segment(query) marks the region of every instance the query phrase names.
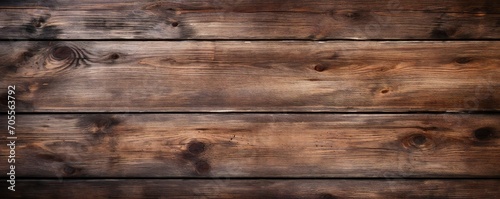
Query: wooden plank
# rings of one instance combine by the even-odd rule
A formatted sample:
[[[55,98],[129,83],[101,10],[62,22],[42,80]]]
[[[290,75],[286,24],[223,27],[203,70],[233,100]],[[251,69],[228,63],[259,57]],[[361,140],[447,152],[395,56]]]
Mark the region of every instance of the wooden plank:
[[[172,39],[356,39],[361,40],[370,39],[500,39],[499,21],[500,17],[500,5],[498,1],[490,0],[445,0],[441,1],[427,0],[418,1],[408,0],[380,1],[352,0],[313,0],[293,1],[271,0],[248,0],[228,1],[224,0],[208,1],[201,0],[187,1],[172,0],[160,1],[134,1],[108,0],[104,2],[92,0],[78,1],[62,0],[36,1],[0,1],[0,39]]]
[[[37,114],[37,115],[17,115],[16,177],[99,177],[104,178],[127,177],[334,177],[433,177],[500,177],[500,115],[454,114],[149,114],[113,115]],[[0,158],[7,160],[8,147],[0,147]],[[7,161],[0,161],[0,168],[8,168]],[[2,116],[1,123],[7,123]]]
[[[238,198],[246,199],[265,198],[281,198],[285,199],[304,198],[330,199],[337,198],[379,198],[383,199],[390,198],[498,198],[499,192],[500,180],[393,180],[389,179],[383,180],[236,180],[230,179],[190,180],[172,180],[148,179],[146,180],[26,180],[18,181],[16,192],[11,192],[6,189],[0,189],[0,193],[8,198],[36,198],[43,199],[66,198],[73,198],[77,196],[82,199],[115,198]]]
[[[0,47],[1,72],[0,86],[16,85],[17,111],[97,112],[106,111],[155,111],[159,112],[214,111],[394,111],[500,111],[500,42],[344,42],[257,42],[229,41],[225,42],[167,41],[144,42],[134,41],[129,42],[107,41],[44,42],[24,41],[20,42],[1,42]]]

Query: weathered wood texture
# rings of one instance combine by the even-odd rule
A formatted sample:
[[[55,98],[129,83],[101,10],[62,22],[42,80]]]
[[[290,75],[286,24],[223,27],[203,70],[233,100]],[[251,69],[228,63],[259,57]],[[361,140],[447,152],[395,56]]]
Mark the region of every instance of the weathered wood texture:
[[[241,180],[217,179],[207,180],[73,180],[25,180],[19,181],[18,190],[14,193],[0,189],[0,193],[10,198],[36,198],[43,199],[66,198],[92,199],[109,198],[222,198],[231,198],[252,199],[261,198],[294,199],[302,198],[315,199],[356,198],[378,198],[382,199],[393,198],[488,198],[498,198],[500,192],[498,188],[500,184],[500,180],[393,180],[389,179],[383,180]]]
[[[44,42],[24,41],[20,42],[4,42],[0,44],[1,76],[0,83],[2,88],[12,84],[16,85],[17,111],[66,111],[70,112],[103,111],[157,111],[161,112],[182,111],[387,111],[495,111],[500,110],[500,42],[481,41],[465,42],[308,42],[241,42],[237,41],[219,42],[201,42],[193,41],[171,42],[106,41],[88,42]]]
[[[136,1],[108,0],[104,2],[91,0],[80,1],[62,0],[38,1],[40,0],[20,1],[0,1],[0,39],[7,39],[440,39],[500,39],[499,21],[500,17],[500,2],[493,0],[445,0],[441,1],[429,0],[410,0],[372,1],[362,0],[313,0],[293,1],[271,0],[222,0],[206,1],[202,0],[188,1],[171,0],[167,1]]]
[[[160,114],[79,115],[70,114],[66,115],[19,115],[17,129],[19,142],[16,148],[16,171],[18,177],[205,177],[403,177],[429,177],[433,178],[448,177],[480,177],[491,178],[500,176],[500,115],[436,114],[264,114]],[[2,160],[8,152],[6,147],[1,147]],[[7,168],[7,161],[0,161],[0,168]]]

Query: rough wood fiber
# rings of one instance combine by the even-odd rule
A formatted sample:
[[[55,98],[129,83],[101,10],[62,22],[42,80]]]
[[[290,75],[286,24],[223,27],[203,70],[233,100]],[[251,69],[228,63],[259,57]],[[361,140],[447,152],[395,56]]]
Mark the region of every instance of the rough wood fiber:
[[[500,185],[500,180],[396,180],[392,179],[378,180],[234,180],[222,178],[216,178],[208,180],[36,180],[25,180],[19,181],[19,190],[14,193],[0,189],[0,193],[11,198],[37,198],[41,199],[70,198],[77,196],[81,199],[122,198],[129,198],[133,199],[142,198],[235,198],[248,199],[263,198],[296,199],[300,198],[317,199],[356,198],[378,198],[382,199],[393,198],[496,198],[500,193],[498,189]]]
[[[241,41],[215,42],[203,42],[191,41],[173,42],[163,41],[147,42],[131,41],[127,42],[109,41],[41,42],[27,41],[23,42],[4,42],[0,43],[1,88],[16,84],[17,111],[61,111],[65,112],[110,111],[157,111],[161,112],[178,111],[304,111],[362,111],[495,111],[500,109],[500,42],[474,41],[466,42],[302,42]]]
[[[99,177],[103,178],[126,177],[338,177],[388,177],[403,178],[478,177],[492,178],[500,176],[500,115],[430,114],[219,114],[126,114],[81,115],[70,114],[66,115],[18,115],[18,141],[16,149],[16,171],[18,177]],[[2,146],[0,153],[6,160],[7,149]],[[7,168],[7,161],[0,161],[0,168]]]
[[[38,1],[40,0],[20,1],[0,1],[0,39],[399,39],[500,39],[499,23],[500,17],[500,1],[490,0],[446,0],[442,1],[426,0],[419,1],[409,0],[374,1],[358,0],[340,0],[336,1],[324,0],[287,1],[277,0],[248,0],[180,1],[176,0],[160,1],[98,1],[88,0],[82,1],[60,0]]]

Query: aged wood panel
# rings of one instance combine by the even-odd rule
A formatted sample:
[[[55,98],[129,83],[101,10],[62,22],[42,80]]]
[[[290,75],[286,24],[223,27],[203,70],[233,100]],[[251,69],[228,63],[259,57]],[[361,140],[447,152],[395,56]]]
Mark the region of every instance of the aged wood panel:
[[[156,111],[160,112],[183,111],[392,111],[495,111],[500,110],[500,43],[488,41],[458,42],[385,42],[366,41],[354,42],[304,42],[237,41],[215,42],[185,41],[126,42],[112,41],[83,42],[24,41],[20,42],[4,42],[0,43],[1,87],[16,85],[17,111],[66,111],[70,112],[103,111]]]
[[[23,180],[16,186],[18,190],[14,193],[0,189],[0,193],[11,198],[38,198],[42,199],[65,198],[73,198],[77,196],[81,199],[114,198],[235,198],[251,199],[262,198],[273,198],[292,199],[297,198],[322,199],[345,198],[378,198],[382,199],[391,198],[498,198],[499,192],[500,180],[395,180],[391,179],[381,180],[249,180],[215,179],[207,180],[86,180]]]
[[[250,0],[180,1],[176,0],[162,1],[107,1],[103,2],[90,0],[83,1],[55,0],[44,1],[32,0],[28,1],[0,1],[0,39],[7,39],[215,39],[386,39],[500,39],[499,21],[500,17],[500,5],[498,1],[490,0],[471,1],[467,0],[446,0],[442,1],[426,0],[421,1],[407,0],[374,1],[358,0],[340,0],[336,1],[322,0],[289,1],[275,0]]]
[[[48,115],[17,115],[16,173],[18,177],[102,177],[106,178],[121,177],[341,177],[391,177],[400,178],[480,177],[491,178],[500,176],[500,115],[456,114],[130,114],[102,114],[96,115],[54,114]],[[8,154],[7,147],[1,147],[0,152],[2,160]],[[0,161],[0,168],[7,168],[7,161]]]

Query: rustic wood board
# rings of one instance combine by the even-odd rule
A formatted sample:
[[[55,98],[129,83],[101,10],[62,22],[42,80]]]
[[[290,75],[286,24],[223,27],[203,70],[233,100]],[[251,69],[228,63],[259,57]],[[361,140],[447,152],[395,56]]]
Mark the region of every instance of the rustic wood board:
[[[342,111],[355,112],[458,111],[496,111],[500,109],[500,41],[442,42],[420,42],[336,41],[324,42],[302,41],[287,42],[271,41],[220,41],[216,42],[202,41],[73,41],[53,42],[20,41],[16,42],[0,42],[1,73],[0,86],[16,85],[17,111],[40,112],[80,112],[123,111],[144,112],[254,111],[293,111],[316,112]]]
[[[499,180],[397,180],[392,179],[378,180],[240,180],[215,178],[207,180],[163,180],[153,179],[131,180],[20,180],[16,192],[7,192],[3,189],[0,189],[1,194],[10,198],[37,198],[41,199],[70,198],[77,196],[81,199],[120,198],[239,198],[245,199],[266,198],[289,199],[303,198],[314,199],[354,198],[378,198],[382,199],[393,198],[498,198],[500,192],[498,188],[500,184]]]
[[[456,114],[129,114],[82,114],[39,114],[35,115],[18,115],[16,158],[17,177],[87,177],[113,178],[120,177],[318,177],[354,177],[369,178],[402,177],[407,178],[478,177],[491,178],[500,176],[500,115]],[[1,147],[0,153],[6,160],[7,148]],[[8,168],[7,161],[0,161],[0,168]]]
[[[442,1],[426,0],[419,1],[409,0],[380,1],[348,0],[331,1],[327,0],[284,1],[280,0],[250,0],[180,1],[176,0],[160,1],[102,1],[87,0],[83,1],[57,0],[42,1],[32,0],[28,1],[0,1],[0,39],[225,39],[354,39],[358,40],[375,39],[500,39],[500,2],[493,0],[470,1],[466,0],[446,0]]]

